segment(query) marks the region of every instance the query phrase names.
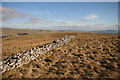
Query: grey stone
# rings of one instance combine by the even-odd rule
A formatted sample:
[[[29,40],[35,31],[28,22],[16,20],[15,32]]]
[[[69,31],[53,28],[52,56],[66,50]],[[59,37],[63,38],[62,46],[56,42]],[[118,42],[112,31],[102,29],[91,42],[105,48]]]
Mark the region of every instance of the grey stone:
[[[20,53],[17,53],[17,54],[6,58],[2,61],[0,61],[0,68],[1,72],[0,73],[4,73],[6,71],[10,71],[8,70],[13,69],[17,67],[21,67],[24,63],[25,64],[29,63],[30,60],[33,60],[41,54],[45,53],[53,49],[57,48],[66,44],[69,44],[71,40],[71,38],[74,38],[76,36],[68,36],[66,35],[61,38],[61,39],[53,41],[52,43],[48,43],[42,46],[33,48],[30,50],[24,51]]]

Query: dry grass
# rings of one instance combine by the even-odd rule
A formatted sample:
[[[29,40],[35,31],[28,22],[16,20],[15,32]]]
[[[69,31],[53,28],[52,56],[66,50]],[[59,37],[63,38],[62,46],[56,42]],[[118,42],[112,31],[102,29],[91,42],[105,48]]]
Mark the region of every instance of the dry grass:
[[[55,32],[59,32],[58,31],[46,30],[32,29],[14,29],[6,28],[2,28],[2,36],[15,36],[19,33],[26,33],[30,34],[43,33]],[[1,29],[1,28],[0,27],[0,29]]]
[[[67,77],[72,78],[117,78],[118,76],[119,68],[120,64],[119,55],[120,53],[118,49],[118,39],[117,35],[104,34],[86,33],[78,33],[77,37],[73,39],[69,45],[65,45],[41,55],[39,57],[32,61],[28,64],[22,66],[22,67],[14,69],[4,73],[3,76],[3,78],[69,78]],[[23,50],[27,49],[28,46],[26,45],[30,45],[29,48],[34,46],[31,46],[30,43],[35,44],[37,44],[35,46],[40,45],[40,42],[50,42],[55,39],[56,39],[60,38],[57,36],[61,36],[65,34],[72,34],[70,33],[53,33],[49,34],[44,34],[44,36],[41,34],[34,34],[32,38],[31,36],[33,35],[24,36],[16,38],[9,38],[11,39],[7,41],[8,38],[3,39],[3,49],[7,50],[6,53],[10,53],[11,54],[7,49],[8,43],[11,48],[10,50],[10,51],[15,52],[11,50],[15,48],[10,46],[16,46],[20,47],[20,44],[25,46],[26,47],[21,47],[20,51],[18,47],[17,49],[14,49],[18,51],[18,52]],[[39,35],[37,37],[34,35]],[[5,44],[7,45],[5,48]],[[36,39],[32,39],[35,38],[36,37]]]
[[[2,59],[6,58],[4,57],[10,56],[23,51],[31,49],[31,48],[39,46],[53,41],[53,40],[61,38],[63,35],[68,34],[70,33],[64,33],[66,32],[62,33],[58,32],[60,33],[54,32],[56,33],[52,32],[51,33],[47,34],[49,33],[45,33],[33,34],[28,35],[16,36],[7,37],[2,39]]]

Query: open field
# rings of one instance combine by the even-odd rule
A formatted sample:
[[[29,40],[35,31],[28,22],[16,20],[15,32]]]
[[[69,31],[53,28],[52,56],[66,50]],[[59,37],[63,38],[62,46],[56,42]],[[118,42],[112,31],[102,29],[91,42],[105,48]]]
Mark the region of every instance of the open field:
[[[72,78],[116,78],[120,76],[119,74],[120,70],[120,55],[119,57],[120,52],[118,49],[118,36],[116,35],[106,34],[86,33],[81,32],[77,32],[77,37],[73,39],[72,40],[70,44],[66,45],[63,46],[48,52],[39,56],[39,57],[32,61],[28,64],[24,65],[21,67],[14,69],[11,70],[2,74],[3,78],[69,78],[67,77]],[[61,32],[55,31],[57,32],[52,32],[36,33],[32,33],[28,35],[22,35],[18,36],[14,35],[9,37],[3,38],[2,39],[2,57],[3,59],[8,56],[15,54],[22,51],[30,49],[34,47],[42,45],[53,41],[54,40],[61,38],[62,36],[66,34],[69,35],[73,35],[76,33],[74,32]]]
[[[21,34],[28,33],[26,35],[31,34],[35,34],[38,33],[36,34],[40,33],[44,33],[55,32],[59,32],[57,31],[50,30],[46,30],[32,29],[16,29],[6,28],[2,28],[2,36],[0,37],[8,37],[15,36],[19,36],[19,34]],[[0,29],[1,31],[1,27]]]
[[[3,33],[7,33],[8,35],[12,34],[12,35],[8,37],[2,38],[2,57],[3,59],[8,56],[13,55],[20,52],[31,49],[31,48],[43,45],[44,44],[51,42],[54,40],[61,38],[62,36],[66,34],[68,35],[75,34],[74,32],[72,33],[67,32],[69,33],[64,32],[62,33],[63,32],[53,31],[44,31],[46,32],[38,30],[36,32],[36,30],[24,30],[23,28],[23,32],[21,28],[20,30],[18,29],[3,29]],[[26,33],[27,31],[28,35],[17,35],[17,33]],[[33,32],[31,33],[30,31],[31,31]]]

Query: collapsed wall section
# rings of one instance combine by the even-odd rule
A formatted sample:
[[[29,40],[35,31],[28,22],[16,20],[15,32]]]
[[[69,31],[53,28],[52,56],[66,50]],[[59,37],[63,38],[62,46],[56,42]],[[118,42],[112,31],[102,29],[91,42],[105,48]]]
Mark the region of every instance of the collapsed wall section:
[[[68,36],[66,35],[61,38],[61,39],[53,41],[52,43],[49,43],[39,47],[36,47],[30,50],[24,51],[20,53],[17,53],[17,54],[6,58],[2,61],[0,63],[0,72],[3,73],[6,71],[10,71],[8,70],[13,69],[19,67],[20,67],[24,64],[26,64],[30,62],[30,60],[33,60],[41,54],[45,53],[51,50],[59,47],[69,43],[71,40],[71,38],[74,38],[76,36]]]

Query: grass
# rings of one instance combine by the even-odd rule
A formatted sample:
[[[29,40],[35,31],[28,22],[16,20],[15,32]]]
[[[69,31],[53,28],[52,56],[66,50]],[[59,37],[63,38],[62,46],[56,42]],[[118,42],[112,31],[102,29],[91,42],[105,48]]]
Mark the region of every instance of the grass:
[[[2,76],[4,78],[68,78],[94,78],[117,78],[119,73],[119,51],[117,50],[118,48],[118,36],[116,35],[106,34],[86,33],[78,32],[78,34],[76,38],[72,39],[71,43],[50,51],[46,53],[41,55],[34,60],[27,64],[26,64],[19,68],[14,69],[4,73]],[[76,34],[73,32],[56,32],[47,34],[49,33],[32,34],[20,36],[16,36],[4,38],[3,39],[3,58],[6,56],[9,56],[16,53],[21,51],[30,49],[33,47],[34,47],[45,44],[49,42],[52,42],[53,40],[61,38],[61,36],[66,35],[64,34],[71,35]]]
[[[8,56],[10,56],[23,51],[28,50],[34,47],[40,46],[47,43],[54,41],[53,40],[61,38],[63,35],[67,34],[69,33],[49,33],[51,34],[45,33],[40,33],[38,34],[33,34],[27,35],[17,36],[13,36],[5,38],[2,39],[2,57],[3,59]],[[72,34],[74,34],[73,32]]]

